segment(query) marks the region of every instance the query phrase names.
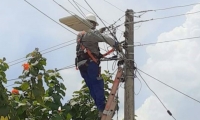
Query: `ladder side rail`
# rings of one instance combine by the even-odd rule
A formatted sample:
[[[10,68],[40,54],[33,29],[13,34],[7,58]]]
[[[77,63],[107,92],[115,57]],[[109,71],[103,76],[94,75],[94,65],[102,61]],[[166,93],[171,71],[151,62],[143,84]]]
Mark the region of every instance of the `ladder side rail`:
[[[107,111],[108,112],[113,101],[115,97],[116,91],[118,90],[119,82],[120,84],[120,79],[123,73],[123,71],[122,67],[118,67],[118,69],[114,82],[113,80],[113,85],[111,91],[109,95],[108,100],[107,102],[104,110],[103,113],[101,120],[105,120],[107,115]]]

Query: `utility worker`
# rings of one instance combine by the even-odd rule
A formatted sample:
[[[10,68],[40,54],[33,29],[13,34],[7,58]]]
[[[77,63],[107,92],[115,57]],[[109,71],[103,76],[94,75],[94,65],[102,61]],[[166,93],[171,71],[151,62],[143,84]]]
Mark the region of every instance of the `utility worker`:
[[[96,18],[93,14],[90,14],[86,15],[86,20],[90,22],[92,25],[91,32],[86,33],[84,32],[79,33],[77,37],[77,45],[76,52],[77,50],[76,64],[80,71],[80,73],[85,82],[88,87],[90,91],[90,94],[94,100],[95,104],[96,105],[99,112],[99,116],[100,118],[105,107],[105,103],[104,86],[104,82],[102,78],[100,76],[99,78],[100,68],[99,70],[100,58],[102,57],[98,44],[100,42],[105,42],[114,48],[117,48],[118,44],[110,37],[107,35],[103,34],[103,31],[105,31],[105,28],[98,30],[96,30],[96,26],[98,26],[98,24]],[[90,55],[87,54],[90,52],[92,55],[96,60],[92,59]],[[85,47],[82,49],[81,50],[81,45]],[[89,51],[86,51],[86,49],[89,50]]]

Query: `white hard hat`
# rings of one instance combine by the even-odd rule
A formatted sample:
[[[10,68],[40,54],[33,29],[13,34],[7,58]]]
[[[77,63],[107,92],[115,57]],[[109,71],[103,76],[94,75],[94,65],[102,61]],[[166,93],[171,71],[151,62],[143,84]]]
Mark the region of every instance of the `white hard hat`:
[[[96,18],[93,14],[87,14],[86,16],[86,20],[92,21],[96,23],[98,27],[99,23],[98,25]]]

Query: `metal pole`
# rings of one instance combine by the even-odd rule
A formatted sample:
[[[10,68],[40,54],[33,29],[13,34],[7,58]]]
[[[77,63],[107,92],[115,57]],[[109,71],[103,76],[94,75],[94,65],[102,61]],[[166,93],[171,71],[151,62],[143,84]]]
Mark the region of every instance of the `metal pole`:
[[[125,100],[124,116],[124,120],[134,120],[135,113],[134,108],[134,61],[134,47],[132,46],[134,42],[134,32],[133,25],[134,17],[133,10],[128,9],[126,12],[125,17],[125,31],[124,35],[125,39],[126,51],[125,55],[127,60],[126,61],[125,65],[126,67],[125,71],[126,75],[125,80]],[[127,22],[130,24],[126,24]]]

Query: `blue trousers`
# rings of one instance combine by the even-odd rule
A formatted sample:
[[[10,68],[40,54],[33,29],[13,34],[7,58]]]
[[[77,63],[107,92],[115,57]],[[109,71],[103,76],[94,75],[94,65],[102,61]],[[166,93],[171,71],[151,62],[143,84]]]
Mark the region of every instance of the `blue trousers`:
[[[86,85],[87,85],[90,91],[90,94],[94,100],[96,106],[99,111],[103,111],[105,107],[105,100],[104,87],[104,83],[103,79],[97,79],[98,76],[99,78],[99,65],[92,61],[90,62],[86,65],[84,65],[79,68],[81,75],[85,81]]]

